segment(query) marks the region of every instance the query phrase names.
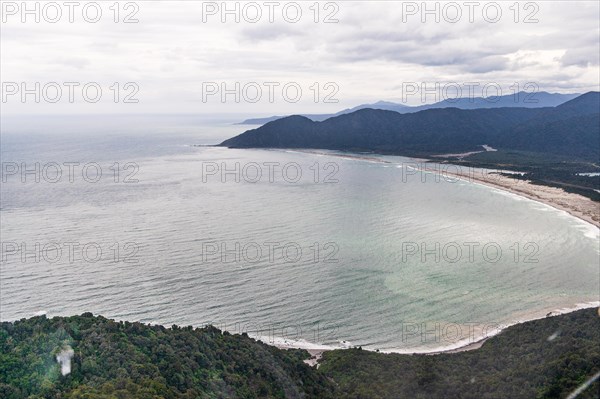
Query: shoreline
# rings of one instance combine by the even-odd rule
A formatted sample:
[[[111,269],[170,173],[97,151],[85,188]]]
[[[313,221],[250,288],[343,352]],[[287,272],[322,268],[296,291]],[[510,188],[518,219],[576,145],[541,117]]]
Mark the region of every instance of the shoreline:
[[[533,184],[528,180],[520,180],[502,175],[503,171],[496,171],[488,169],[450,164],[440,164],[434,159],[428,159],[408,157],[403,157],[418,163],[425,164],[413,169],[427,173],[439,173],[443,179],[449,182],[457,181],[452,177],[468,182],[481,184],[541,203],[558,210],[563,211],[576,218],[600,229],[600,204],[579,194],[567,192],[560,188]],[[306,153],[379,163],[393,164],[393,162],[378,158],[376,154],[363,155],[350,153],[345,154],[315,150],[290,149],[284,151],[293,151],[301,153]],[[447,168],[442,170],[426,166],[428,164],[450,165],[456,167],[458,171],[452,171]]]
[[[515,317],[516,321],[511,321],[504,324],[498,324],[496,328],[482,336],[458,340],[453,344],[431,349],[418,348],[410,349],[382,349],[368,348],[361,345],[352,345],[347,341],[338,341],[340,345],[311,343],[302,339],[298,340],[292,340],[280,337],[264,336],[249,334],[248,336],[258,342],[282,350],[301,349],[306,351],[312,356],[303,362],[312,367],[319,367],[319,361],[325,352],[337,350],[344,350],[361,348],[361,350],[375,353],[405,355],[409,356],[418,355],[437,355],[467,352],[479,349],[490,339],[500,334],[504,331],[514,326],[542,319],[561,316],[586,309],[596,309],[600,318],[600,300],[594,301],[577,303],[568,307],[556,308],[548,307],[529,312],[523,313],[519,316]],[[4,322],[13,322],[34,317],[70,317],[63,315],[54,315],[50,316],[45,312],[38,312],[34,315],[12,320],[0,320]],[[124,322],[128,321],[140,323],[147,325],[165,325],[160,323],[151,323],[127,320],[116,317],[102,316],[112,320]],[[229,332],[231,334],[240,335],[240,333]],[[196,328],[207,327],[205,325]]]
[[[528,180],[519,180],[504,176],[497,172],[491,173],[494,177],[492,180],[464,173],[456,172],[443,172],[444,174],[491,187],[544,204],[558,210],[563,211],[576,218],[600,229],[600,205],[590,199],[579,194],[571,193],[567,192],[560,188],[533,184]],[[426,172],[436,173],[437,171],[433,169],[425,169]]]
[[[421,171],[427,173],[441,173],[445,177],[451,176],[463,181],[484,185],[514,195],[543,204],[557,210],[565,212],[569,215],[594,227],[597,233],[600,229],[600,205],[590,199],[578,194],[567,192],[560,188],[538,185],[534,184],[527,180],[520,180],[501,175],[502,171],[493,171],[482,168],[466,167],[467,173],[462,171],[463,166],[452,165],[458,167],[458,172],[443,171],[425,166]],[[588,308],[597,308],[600,316],[600,301],[591,303],[577,304],[571,308],[552,310],[546,313],[547,309],[527,317],[523,320],[518,320],[501,327],[494,333],[476,340],[445,349],[422,352],[377,351],[363,348],[365,350],[382,353],[415,354],[426,354],[431,355],[455,353],[476,350],[482,347],[487,340],[512,326],[544,318],[557,316]],[[317,150],[289,149],[283,151],[288,151],[351,159],[362,161],[389,164],[394,163],[377,157],[378,154],[344,154]],[[318,367],[318,361],[324,352],[331,350],[346,349],[344,348],[318,349],[299,348],[306,349],[312,357],[304,362],[310,365]],[[404,157],[416,162],[425,163],[439,163],[434,159]],[[294,346],[273,344],[280,349],[294,349]],[[477,170],[483,176],[479,177],[474,173],[468,173]],[[493,179],[485,178],[493,175]],[[483,171],[489,171],[484,176]]]
[[[361,347],[363,350],[375,353],[388,354],[395,354],[412,356],[415,355],[437,355],[458,353],[471,351],[479,349],[491,338],[497,336],[507,329],[514,326],[551,317],[555,317],[586,309],[596,308],[600,317],[600,301],[590,302],[577,304],[573,307],[556,309],[548,312],[548,309],[533,313],[528,317],[501,326],[495,331],[477,339],[464,342],[449,346],[446,348],[423,351],[416,350],[410,351],[402,350],[378,350]],[[336,350],[345,350],[359,347],[358,346],[346,347],[329,347],[325,345],[314,345],[314,347],[307,347],[306,343],[296,345],[292,342],[280,343],[271,343],[260,340],[260,338],[254,338],[264,343],[276,347],[281,350],[298,349],[304,349],[312,356],[303,362],[312,367],[319,367],[319,361],[325,352]]]

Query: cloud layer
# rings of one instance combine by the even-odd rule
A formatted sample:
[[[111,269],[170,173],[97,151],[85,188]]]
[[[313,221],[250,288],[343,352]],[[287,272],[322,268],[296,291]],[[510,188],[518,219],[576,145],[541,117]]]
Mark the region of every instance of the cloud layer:
[[[598,2],[523,2],[511,9],[513,2],[481,2],[471,13],[465,2],[428,2],[425,10],[420,2],[320,2],[316,8],[313,2],[281,2],[271,10],[264,2],[237,2],[228,2],[226,14],[222,2],[144,2],[126,7],[122,2],[118,17],[110,8],[111,2],[100,2],[103,17],[96,23],[87,22],[80,11],[75,10],[73,23],[68,21],[65,9],[59,23],[48,23],[42,13],[39,24],[31,16],[22,24],[22,10],[3,9],[1,33],[1,69],[3,82],[45,83],[50,82],[98,82],[102,89],[102,98],[96,103],[87,102],[76,89],[74,103],[66,101],[66,90],[57,104],[48,103],[43,97],[38,105],[31,94],[24,105],[16,94],[3,103],[3,113],[74,113],[131,112],[192,113],[231,112],[257,115],[296,112],[332,112],[367,101],[401,100],[403,83],[416,82],[431,85],[449,83],[498,83],[508,95],[515,84],[536,83],[540,91],[581,92],[599,89],[600,7]],[[238,103],[234,93],[227,95],[223,103],[220,93],[202,96],[207,82],[224,83],[227,89],[234,90],[239,82]],[[123,103],[123,98],[132,92],[123,90],[123,83],[133,82],[140,88],[134,97],[139,103]],[[251,81],[262,86],[262,97],[254,103],[255,93]],[[291,102],[298,86],[303,91],[297,103]],[[128,15],[139,23],[122,23]],[[282,87],[293,82],[286,94]],[[279,86],[264,86],[265,81]],[[46,3],[40,2],[40,13]],[[115,91],[120,96],[115,104]],[[255,10],[262,12],[260,20]],[[415,105],[421,98],[410,101]]]

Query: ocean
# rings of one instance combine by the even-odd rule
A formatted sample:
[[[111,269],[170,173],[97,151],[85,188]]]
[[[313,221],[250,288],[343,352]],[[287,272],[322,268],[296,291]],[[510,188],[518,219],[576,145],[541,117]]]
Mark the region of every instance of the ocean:
[[[202,326],[211,324],[234,333],[247,333],[269,343],[326,348],[360,346],[367,349],[411,353],[455,348],[493,334],[506,325],[598,302],[600,289],[598,229],[549,206],[467,180],[458,180],[443,173],[420,172],[420,161],[402,157],[281,150],[229,149],[209,146],[253,127],[233,125],[235,118],[176,116],[93,116],[73,118],[45,117],[3,121],[1,143],[2,171],[1,210],[0,320],[8,321],[40,314],[69,315],[91,312],[111,318],[148,323]]]

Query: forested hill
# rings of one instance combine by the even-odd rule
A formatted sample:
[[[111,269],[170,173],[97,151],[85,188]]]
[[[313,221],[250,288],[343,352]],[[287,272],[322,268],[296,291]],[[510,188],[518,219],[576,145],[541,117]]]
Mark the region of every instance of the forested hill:
[[[427,104],[419,106],[408,106],[403,104],[385,101],[379,101],[375,103],[366,104],[362,104],[355,107],[343,110],[334,114],[301,114],[314,121],[321,121],[336,116],[353,112],[367,108],[395,111],[401,113],[411,113],[429,109],[444,108],[450,107],[464,109],[515,107],[537,108],[548,107],[555,107],[580,95],[578,94],[566,94],[542,92],[529,93],[522,91],[517,93],[502,96],[478,97],[470,97],[451,99],[447,99],[431,104]],[[247,119],[239,124],[257,124],[261,125],[279,119],[284,118],[284,116],[273,116],[267,117]]]
[[[170,329],[138,323],[117,322],[87,313],[80,316],[47,318],[37,317],[12,323],[0,323],[0,399],[39,398],[241,398],[332,398],[333,384],[323,375],[302,362],[309,354],[300,350],[285,351],[263,344],[245,336],[228,334],[211,327],[200,329],[174,326]],[[72,372],[63,377],[55,356],[67,346],[73,348]]]
[[[531,321],[513,326],[486,341],[480,349],[466,352],[431,355],[415,355],[383,354],[354,349],[326,352],[319,371],[333,378],[338,385],[339,397],[356,399],[361,398],[394,399],[402,398],[419,399],[447,398],[466,399],[564,399],[595,376],[600,376],[600,320],[598,308],[582,310],[568,314]],[[576,399],[598,399],[600,391],[600,378],[598,378],[578,395]]]
[[[234,148],[306,148],[393,153],[403,155],[423,155],[465,152],[481,150],[481,145],[485,144],[504,150],[515,150],[560,155],[595,161],[600,157],[600,92],[589,92],[556,107],[538,108],[500,108],[467,110],[454,108],[432,109],[410,114],[402,114],[392,111],[365,109],[316,122],[301,116],[292,116],[274,121],[225,141],[219,145]]]
[[[485,342],[480,349],[467,352],[433,355],[406,355],[374,353],[359,349],[338,350],[325,353],[319,370],[302,363],[309,353],[301,350],[279,350],[242,335],[230,335],[212,327],[205,328],[152,326],[139,323],[117,322],[87,313],[80,316],[47,318],[43,316],[0,324],[0,399],[41,398],[87,399],[142,398],[261,398],[420,399],[454,398],[475,399],[564,398],[600,371],[600,319],[597,309],[587,309],[560,316],[550,317],[513,326]],[[55,356],[71,352],[70,373],[63,375]],[[598,380],[578,395],[578,399],[596,399],[600,384]]]

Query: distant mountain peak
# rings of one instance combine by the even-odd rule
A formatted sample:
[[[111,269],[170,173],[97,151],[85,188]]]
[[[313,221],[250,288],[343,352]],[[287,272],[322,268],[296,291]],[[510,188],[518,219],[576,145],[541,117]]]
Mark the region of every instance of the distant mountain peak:
[[[554,107],[569,101],[581,95],[573,94],[549,93],[544,91],[534,93],[530,93],[523,91],[502,96],[498,96],[467,98],[447,99],[431,104],[425,104],[418,106],[410,106],[389,101],[381,100],[374,103],[365,103],[352,108],[345,109],[334,114],[302,114],[313,121],[323,121],[332,117],[352,113],[362,109],[378,109],[403,113],[413,113],[429,109],[449,108],[468,109],[515,107],[535,108]],[[282,116],[274,116],[266,118],[248,119],[239,124],[260,125],[283,118]]]
[[[441,106],[416,112],[402,113],[384,109],[362,108],[317,122],[305,116],[296,115],[276,120],[223,142],[221,146],[240,148],[312,148],[353,151],[370,151],[403,155],[412,154],[422,155],[479,151],[483,142],[495,148],[571,156],[589,160],[597,160],[600,153],[600,92],[589,92],[556,107],[541,107],[508,106],[467,109],[454,106]]]

